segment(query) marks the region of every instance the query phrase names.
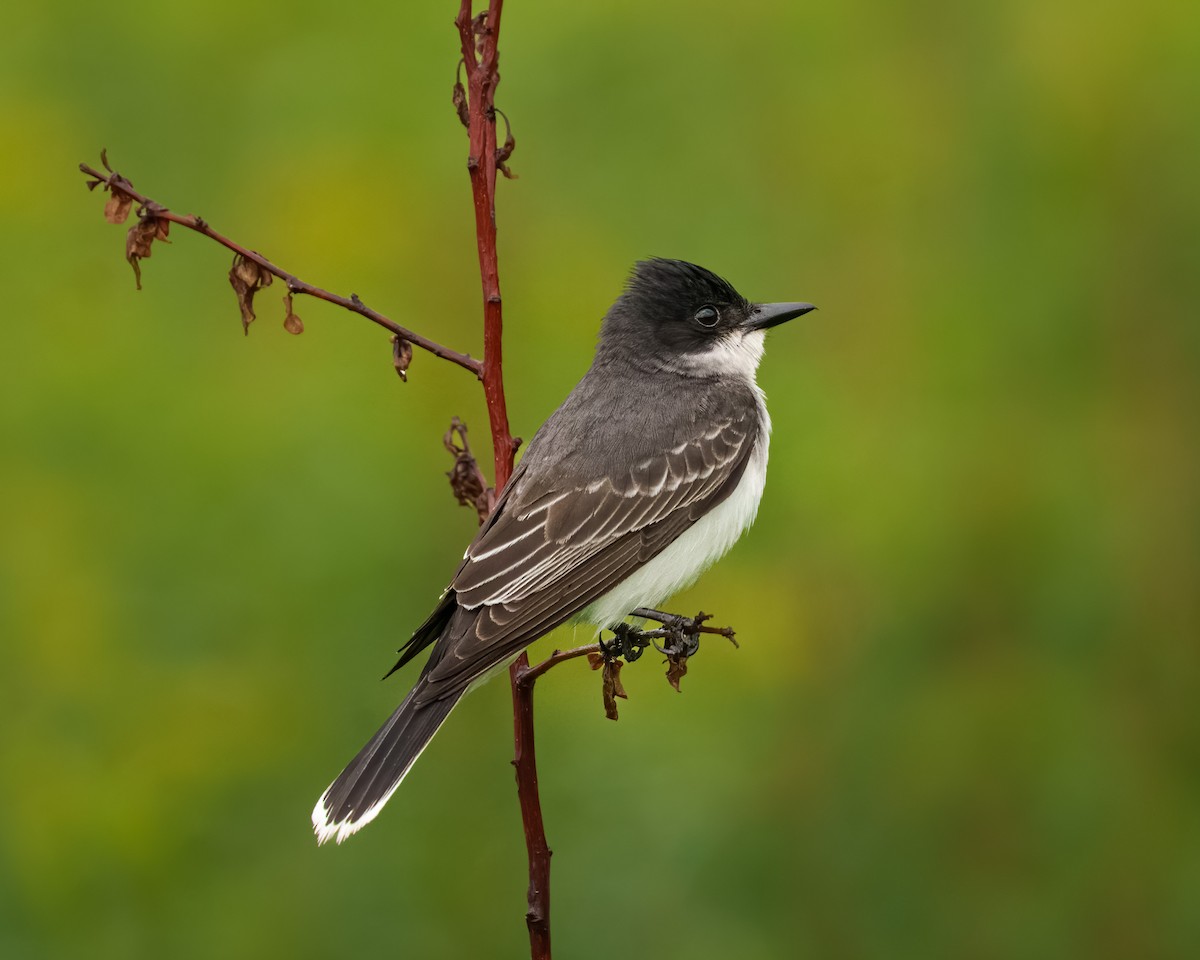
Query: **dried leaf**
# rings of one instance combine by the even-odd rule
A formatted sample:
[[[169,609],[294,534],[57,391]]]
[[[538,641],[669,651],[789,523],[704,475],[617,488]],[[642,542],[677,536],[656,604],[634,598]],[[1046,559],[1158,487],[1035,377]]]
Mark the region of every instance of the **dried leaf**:
[[[504,144],[496,150],[496,162],[497,168],[507,179],[518,179],[517,175],[507,167],[506,162],[511,156],[515,148],[515,139],[511,130],[511,126],[506,115],[497,108],[496,112],[502,116],[505,122],[506,130],[506,138]]]
[[[272,274],[241,254],[236,254],[229,275],[229,279],[237,297],[242,317],[244,332],[248,334],[249,326],[256,318],[253,308],[254,294],[263,287],[269,286],[273,280]]]
[[[151,256],[152,243],[159,236],[160,226],[160,219],[148,213],[142,217],[128,229],[126,243],[126,258],[134,270],[137,289],[141,289],[140,279],[141,275],[139,261]]]
[[[493,491],[488,487],[468,444],[466,425],[455,415],[443,439],[445,448],[456,458],[452,470],[447,473],[455,497],[461,505],[474,507],[481,523],[488,517],[493,505]]]
[[[666,677],[671,686],[678,692],[680,692],[680,681],[687,673],[687,664],[688,656],[685,654],[672,654],[668,653],[668,666]]]
[[[127,257],[148,258],[151,254],[151,245],[156,236],[157,228],[154,220],[139,219],[139,221],[130,227],[127,234]]]
[[[392,336],[394,369],[403,382],[407,382],[407,371],[413,356],[413,347],[412,343],[397,336]],[[465,433],[465,426],[462,431]]]
[[[609,661],[610,665],[609,670],[614,696],[624,699],[629,699],[620,678],[621,669],[624,665],[624,661],[614,659]]]
[[[242,317],[244,332],[248,333],[248,326],[255,318],[251,304],[253,293],[238,273],[235,267],[230,270],[229,280],[237,298]]]
[[[452,101],[460,121],[464,127],[469,127],[469,112],[467,100],[466,91],[460,79],[454,85],[452,97]]]
[[[606,718],[615,721],[619,719],[616,698],[628,699],[620,679],[620,673],[624,664],[621,660],[613,658],[605,661],[603,667],[602,689]]]
[[[242,282],[257,289],[259,277],[259,267],[257,263],[239,254],[235,258],[233,266],[233,270]]]
[[[105,206],[104,214],[106,219],[109,223],[118,224],[125,222],[133,205],[133,198],[114,186],[111,191],[111,195]]]
[[[293,306],[293,297],[290,292],[283,299],[286,311],[285,319],[283,324],[286,331],[294,335],[298,335],[304,333],[304,326],[300,317],[294,313]]]
[[[109,173],[114,173],[108,161],[106,148],[102,148],[100,156],[101,164]]]

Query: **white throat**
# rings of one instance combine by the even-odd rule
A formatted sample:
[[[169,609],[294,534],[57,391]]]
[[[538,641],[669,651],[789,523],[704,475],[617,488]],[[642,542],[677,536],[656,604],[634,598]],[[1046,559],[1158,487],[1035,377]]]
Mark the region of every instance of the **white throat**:
[[[745,331],[734,329],[704,352],[688,354],[684,359],[668,361],[666,368],[674,372],[700,376],[713,376],[738,378],[755,386],[755,374],[763,356],[765,344],[765,331]]]

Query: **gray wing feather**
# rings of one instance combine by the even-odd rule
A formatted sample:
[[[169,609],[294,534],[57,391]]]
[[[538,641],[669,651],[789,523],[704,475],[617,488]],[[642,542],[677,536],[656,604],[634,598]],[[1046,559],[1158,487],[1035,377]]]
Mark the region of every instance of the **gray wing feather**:
[[[685,510],[665,519],[658,524],[609,543],[585,564],[572,567],[569,574],[559,578],[554,588],[531,595],[517,603],[495,603],[469,611],[460,607],[460,614],[470,614],[465,630],[446,644],[439,644],[423,675],[424,686],[417,697],[422,702],[458,694],[466,686],[568,619],[663,549],[694,521]]]
[[[570,569],[589,562],[591,557],[615,541],[662,521],[686,505],[708,500],[736,469],[739,473],[756,440],[757,423],[740,422],[723,424],[723,429],[713,436],[702,436],[649,462],[636,465],[615,481],[609,477],[556,492],[531,509],[510,509],[473,543],[451,585],[461,605],[469,607],[521,600],[553,586]]]

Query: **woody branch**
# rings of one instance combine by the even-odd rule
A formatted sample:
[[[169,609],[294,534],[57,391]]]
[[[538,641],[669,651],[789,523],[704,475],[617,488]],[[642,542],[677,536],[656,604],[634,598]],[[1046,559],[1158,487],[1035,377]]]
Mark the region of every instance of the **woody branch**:
[[[108,171],[103,173],[86,163],[79,163],[79,170],[90,178],[88,186],[93,189],[100,185],[111,194],[105,213],[110,222],[123,223],[132,207],[137,206],[137,221],[130,228],[126,249],[126,257],[133,265],[140,285],[140,260],[149,257],[153,240],[167,240],[169,224],[176,224],[206,237],[234,252],[239,262],[253,265],[259,275],[250,281],[255,290],[270,284],[270,276],[285,282],[290,295],[304,295],[325,301],[362,316],[391,332],[398,340],[418,347],[459,366],[482,378],[483,363],[467,354],[453,350],[421,334],[406,328],[364,304],[355,294],[345,297],[305,281],[240,243],[216,231],[200,216],[179,214],[135,189],[128,179],[107,167],[107,158],[102,156],[102,163]],[[249,323],[243,310],[243,321]]]

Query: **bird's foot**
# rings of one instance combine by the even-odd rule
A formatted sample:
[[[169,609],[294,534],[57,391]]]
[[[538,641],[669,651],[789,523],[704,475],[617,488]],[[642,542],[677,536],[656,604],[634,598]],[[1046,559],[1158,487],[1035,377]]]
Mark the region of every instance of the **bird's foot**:
[[[611,641],[598,641],[604,662],[610,663],[622,656],[627,663],[639,659],[649,645],[666,657],[668,666],[667,677],[672,686],[679,690],[679,680],[687,673],[687,660],[698,652],[702,632],[723,635],[737,646],[732,628],[721,628],[705,626],[711,616],[702,612],[693,617],[667,613],[649,608],[637,608],[630,615],[641,619],[654,621],[660,624],[658,628],[646,629],[622,622],[611,628],[614,636]]]
[[[701,633],[722,635],[737,647],[734,630],[728,627],[712,627],[705,624],[714,616],[700,611],[693,617],[659,611],[651,608],[636,608],[630,615],[662,624],[660,628],[642,632],[642,636],[650,640],[658,651],[669,657],[689,657],[698,652]],[[655,641],[661,637],[665,642],[661,645]]]
[[[598,641],[601,653],[606,660],[613,660],[622,656],[625,661],[631,663],[640,658],[645,649],[654,641],[646,635],[652,631],[645,631],[626,623],[620,623],[612,627],[613,639],[607,642],[602,639]]]

